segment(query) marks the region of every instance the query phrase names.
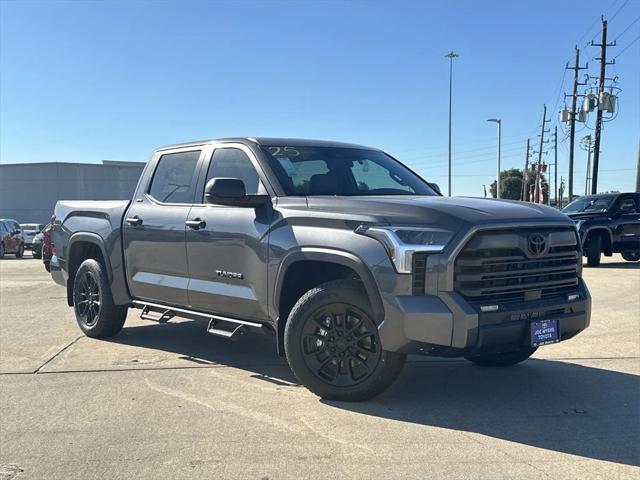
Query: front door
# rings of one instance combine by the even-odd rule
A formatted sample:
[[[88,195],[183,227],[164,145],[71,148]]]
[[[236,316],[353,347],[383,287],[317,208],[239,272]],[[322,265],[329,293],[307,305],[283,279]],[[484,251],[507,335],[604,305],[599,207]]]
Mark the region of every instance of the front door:
[[[123,230],[125,261],[130,290],[133,298],[173,305],[188,306],[188,271],[185,242],[186,220],[194,198],[200,159],[203,150],[191,148],[172,151],[158,155],[153,160],[155,167],[150,185],[143,191],[138,190],[125,216]]]
[[[267,284],[268,232],[272,216],[270,205],[253,208],[204,204],[204,186],[212,177],[238,178],[243,180],[247,194],[266,194],[259,166],[252,152],[246,146],[225,144],[223,148],[219,147],[214,150],[208,165],[206,177],[199,182],[196,201],[189,214],[190,225],[186,232],[190,279],[189,286],[189,298],[191,306],[195,309],[241,319],[268,320]]]

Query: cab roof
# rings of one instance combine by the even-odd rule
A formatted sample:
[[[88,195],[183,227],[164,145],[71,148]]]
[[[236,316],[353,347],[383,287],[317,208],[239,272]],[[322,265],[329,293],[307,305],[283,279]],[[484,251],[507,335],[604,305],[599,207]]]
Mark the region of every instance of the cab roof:
[[[377,150],[379,149],[361,145],[349,143],[324,140],[305,139],[277,137],[228,137],[224,138],[212,139],[174,144],[158,148],[157,150],[164,150],[176,148],[203,146],[207,144],[220,142],[223,143],[239,143],[247,145],[272,146],[288,146],[311,147],[358,148],[359,149]]]

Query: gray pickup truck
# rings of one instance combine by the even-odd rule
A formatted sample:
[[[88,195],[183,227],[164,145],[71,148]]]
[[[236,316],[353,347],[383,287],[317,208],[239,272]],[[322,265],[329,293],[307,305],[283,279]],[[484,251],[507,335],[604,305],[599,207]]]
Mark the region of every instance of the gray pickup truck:
[[[140,309],[142,318],[165,323],[173,317],[203,320],[203,332],[234,339],[252,331],[274,336],[279,355],[285,355],[296,377],[315,394],[328,399],[363,400],[382,392],[399,375],[408,353],[464,358],[483,366],[509,366],[527,359],[539,346],[571,338],[589,326],[591,299],[582,277],[581,247],[575,223],[563,214],[545,206],[511,201],[443,197],[437,188],[382,151],[367,147],[333,142],[271,138],[232,138],[175,145],[156,150],[144,170],[131,201],[59,201],[55,210],[51,274],[56,282],[66,287],[68,304],[73,307],[79,326],[86,335],[97,338],[113,336],[122,329],[129,307]]]

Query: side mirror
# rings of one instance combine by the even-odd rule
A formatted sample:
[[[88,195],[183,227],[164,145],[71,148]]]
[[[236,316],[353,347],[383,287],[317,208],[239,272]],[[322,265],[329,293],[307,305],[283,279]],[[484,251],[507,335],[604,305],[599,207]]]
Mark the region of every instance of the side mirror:
[[[438,184],[434,183],[429,183],[429,184],[433,190],[435,190],[438,194],[442,195],[442,193]]]
[[[21,229],[17,229],[13,232],[16,234],[18,234],[22,233],[22,230]]]
[[[264,205],[269,201],[269,195],[247,195],[243,181],[237,178],[223,178],[219,177],[210,179],[205,186],[205,199],[208,203],[220,205],[254,208]]]

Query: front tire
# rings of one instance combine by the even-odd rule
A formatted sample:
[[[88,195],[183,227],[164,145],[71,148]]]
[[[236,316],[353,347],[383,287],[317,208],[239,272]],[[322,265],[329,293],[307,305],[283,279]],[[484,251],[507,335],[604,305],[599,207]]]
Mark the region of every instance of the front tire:
[[[21,244],[15,254],[15,257],[18,258],[22,258],[24,254],[24,244]]]
[[[503,367],[515,365],[529,358],[537,349],[537,347],[525,347],[515,351],[502,353],[480,355],[468,357],[464,357],[468,360],[480,366],[497,367]]]
[[[621,254],[624,260],[631,262],[636,262],[640,260],[640,252],[625,252]]]
[[[590,267],[595,267],[600,265],[601,255],[602,238],[598,235],[592,235],[589,239],[587,247],[587,265]]]
[[[73,289],[74,311],[78,325],[86,336],[94,338],[106,338],[117,334],[123,327],[127,313],[127,307],[114,304],[112,295],[104,267],[97,261],[93,259],[87,259],[79,267],[75,275]]]
[[[355,280],[338,280],[319,285],[301,297],[291,311],[285,329],[284,339],[286,356],[290,366],[296,376],[310,391],[323,398],[332,400],[353,401],[367,400],[379,394],[392,384],[404,366],[407,355],[383,350],[380,341],[377,327],[373,320],[370,305],[362,284]]]
[[[0,259],[3,259],[5,255],[5,247],[3,243],[0,243]]]

